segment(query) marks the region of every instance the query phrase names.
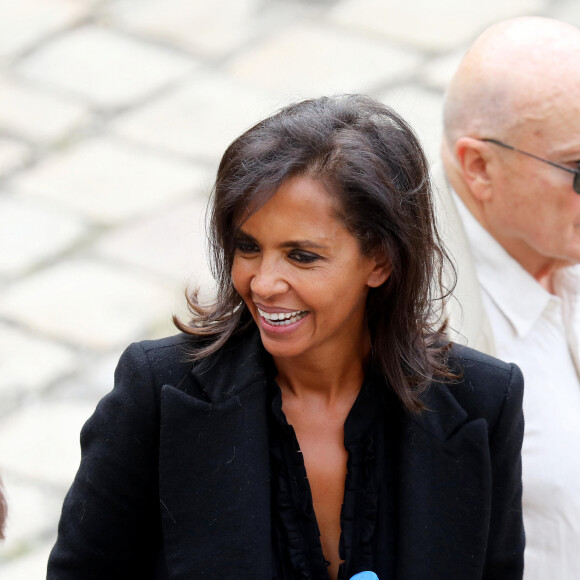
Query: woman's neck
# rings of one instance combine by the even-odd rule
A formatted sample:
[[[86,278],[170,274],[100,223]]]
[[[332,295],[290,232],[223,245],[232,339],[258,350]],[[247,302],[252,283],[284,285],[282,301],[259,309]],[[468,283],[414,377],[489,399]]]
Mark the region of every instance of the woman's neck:
[[[300,399],[305,398],[309,399],[313,397],[330,405],[346,396],[349,400],[354,392],[358,393],[363,382],[366,364],[370,353],[370,341],[360,341],[363,343],[345,352],[333,352],[325,356],[320,353],[311,353],[295,358],[276,357],[274,361],[278,372],[277,381],[284,394]]]

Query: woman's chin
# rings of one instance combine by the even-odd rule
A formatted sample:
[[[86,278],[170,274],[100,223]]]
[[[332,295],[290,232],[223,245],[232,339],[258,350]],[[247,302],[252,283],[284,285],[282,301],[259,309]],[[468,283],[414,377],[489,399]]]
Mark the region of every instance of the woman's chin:
[[[294,324],[276,326],[268,323],[261,318],[258,325],[260,331],[261,339],[264,347],[273,357],[288,358],[292,358],[300,355],[309,350],[313,346],[306,343],[304,335],[304,326],[307,324],[310,314]]]

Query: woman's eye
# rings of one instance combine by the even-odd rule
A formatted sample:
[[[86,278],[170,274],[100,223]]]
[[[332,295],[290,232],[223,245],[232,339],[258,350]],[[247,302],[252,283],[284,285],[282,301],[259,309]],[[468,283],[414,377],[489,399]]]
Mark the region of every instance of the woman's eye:
[[[302,251],[294,251],[289,254],[290,259],[296,262],[304,264],[309,264],[321,259],[319,255],[308,252]]]
[[[258,250],[257,244],[251,241],[247,240],[236,240],[235,247],[236,251],[245,254],[249,254],[257,252]]]

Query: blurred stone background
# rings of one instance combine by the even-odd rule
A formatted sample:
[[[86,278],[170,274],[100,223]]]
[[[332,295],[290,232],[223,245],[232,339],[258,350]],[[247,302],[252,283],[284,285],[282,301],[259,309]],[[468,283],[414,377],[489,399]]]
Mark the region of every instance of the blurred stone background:
[[[0,548],[0,577],[4,580],[44,578],[47,555],[54,541],[61,503],[79,462],[79,431],[100,397],[111,389],[113,369],[123,348],[131,341],[173,333],[171,313],[183,313],[183,291],[188,284],[199,284],[211,291],[203,237],[205,205],[219,157],[231,140],[256,121],[290,101],[323,94],[366,92],[397,108],[417,130],[431,160],[436,158],[441,131],[441,107],[444,88],[468,44],[488,25],[503,18],[531,14],[552,16],[580,26],[580,2],[574,0],[207,0],[0,0],[0,467],[10,508],[6,540]]]

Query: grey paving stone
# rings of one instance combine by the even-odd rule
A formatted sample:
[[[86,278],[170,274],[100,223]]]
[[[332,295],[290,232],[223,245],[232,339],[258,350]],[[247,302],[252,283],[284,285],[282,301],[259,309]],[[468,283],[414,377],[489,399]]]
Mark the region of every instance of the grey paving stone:
[[[258,0],[219,0],[215,2],[183,2],[183,0],[125,0],[111,5],[108,9],[108,15],[122,28],[181,46],[187,49],[214,57],[226,54],[254,36],[255,21],[259,19],[265,8]]]
[[[8,173],[20,167],[28,160],[30,153],[28,147],[18,142],[8,139],[4,139],[0,138],[0,176]]]
[[[66,380],[60,382],[57,389],[51,392],[51,400],[68,401],[72,400],[86,402],[95,406],[100,399],[112,390],[114,382],[114,372],[122,352],[128,344],[125,344],[114,349],[109,353],[97,356],[93,355],[87,358],[78,374],[72,376]],[[176,329],[165,334],[165,336],[176,333]],[[146,337],[134,337],[138,340]]]
[[[443,91],[446,89],[467,50],[466,46],[434,58],[426,62],[420,73],[420,77],[422,81],[426,86]]]
[[[77,217],[58,209],[42,200],[33,200],[14,195],[6,194],[0,196],[0,248],[5,248],[0,254],[0,274],[8,276],[18,276],[24,274],[41,262],[61,252],[76,242],[86,232],[86,225]]]
[[[0,470],[15,479],[25,479],[32,483],[45,484],[66,490],[72,482],[80,461],[80,451],[79,436],[81,427],[94,410],[94,405],[75,402],[52,402],[46,401],[41,404],[30,405],[4,419],[0,427]]]
[[[184,292],[199,288],[200,298],[205,301],[212,299],[215,295],[215,284],[209,270],[206,249],[205,231],[203,220],[205,212],[206,199],[198,198],[186,204],[174,208],[155,217],[147,219],[124,228],[120,228],[103,237],[96,246],[96,251],[105,261],[124,262],[154,272],[171,284],[173,292],[172,312],[185,321],[189,319]],[[152,338],[175,334],[177,330],[168,317],[160,320],[155,328],[151,330]]]
[[[434,162],[439,156],[439,151],[442,133],[442,117],[443,95],[412,85],[404,85],[383,93],[378,97],[381,101],[393,107],[413,128],[418,136],[430,162]]]
[[[0,85],[0,129],[30,140],[40,143],[45,143],[62,139],[69,133],[87,121],[90,113],[85,106],[73,100],[42,92],[38,87],[33,87],[11,80],[1,80]]]
[[[207,200],[200,196],[160,214],[123,228],[119,228],[102,237],[96,246],[97,253],[104,258],[118,260],[152,270],[175,283],[175,286],[184,286],[187,280],[191,279],[192,283],[207,285],[212,282],[207,263],[204,217]]]
[[[3,580],[23,580],[40,579],[46,577],[46,568],[48,557],[54,543],[53,539],[39,544],[35,544],[30,551],[25,553],[19,558],[11,562],[4,564],[0,563],[0,573]]]
[[[126,116],[113,126],[112,130],[119,134],[138,141],[187,155],[213,159],[220,157],[231,141],[252,125],[284,104],[283,100],[275,98],[267,92],[230,79],[217,73],[209,76],[201,76],[181,89],[153,103]]]
[[[13,401],[27,393],[40,393],[49,384],[63,376],[69,374],[76,368],[77,360],[73,352],[66,348],[54,342],[16,328],[0,323],[0,389],[0,408],[2,402]],[[35,364],[30,364],[33,357]]]
[[[98,256],[109,263],[124,263],[154,272],[171,285],[173,298],[171,312],[177,315],[183,320],[189,320],[184,291],[199,288],[201,300],[211,300],[215,294],[215,285],[209,269],[206,247],[204,220],[206,200],[200,197],[158,215],[115,230],[101,238],[94,248]],[[171,322],[170,317],[161,318],[150,333],[152,338],[174,334],[178,331]]]
[[[191,72],[198,65],[191,59],[187,59],[162,48],[137,41],[116,32],[98,26],[86,26],[74,30],[56,39],[28,58],[16,68],[18,73],[28,78],[70,91],[102,106],[115,107],[126,105]]]
[[[0,563],[6,563],[24,553],[35,552],[42,538],[49,536],[55,537],[57,525],[64,497],[64,493],[49,492],[40,485],[31,484],[25,480],[13,477],[8,473],[3,473],[4,488],[9,508],[9,514],[6,529],[6,538],[0,549]],[[5,579],[4,571],[0,566],[0,576]],[[30,576],[30,578],[43,577],[41,576]]]
[[[378,85],[408,78],[420,61],[419,55],[412,50],[405,50],[391,43],[376,40],[367,35],[322,25],[309,23],[288,28],[241,54],[228,67],[234,77],[259,87],[278,92],[285,100],[347,92],[368,92]]]
[[[142,150],[114,139],[98,138],[75,145],[51,157],[12,182],[16,190],[56,202],[73,209],[98,222],[111,223],[165,206],[188,194],[203,172],[192,164],[167,158],[147,150]]]
[[[155,325],[151,325],[149,333],[149,338],[153,339],[157,339],[175,335],[179,332],[173,323],[172,318],[166,317],[158,318]],[[191,316],[188,311],[186,302],[184,296],[184,289],[181,287],[174,289],[174,295],[172,315],[176,315],[178,319],[186,323],[190,320]],[[136,339],[138,340],[144,338],[144,335]]]
[[[542,13],[549,3],[545,0],[489,0],[485,2],[467,2],[463,0],[445,0],[445,2],[435,2],[431,0],[415,0],[411,2],[401,2],[394,0],[345,0],[337,4],[331,15],[331,19],[346,26],[381,35],[391,40],[428,51],[437,51],[448,50],[472,40],[480,31],[493,22],[506,18],[528,14]]]
[[[7,57],[25,49],[29,48],[48,35],[74,23],[87,14],[93,2],[64,0],[7,0],[0,0],[0,12],[2,16],[0,20],[0,57]]]
[[[72,344],[101,351],[124,345],[134,339],[147,337],[147,330],[161,320],[170,319],[173,306],[173,293],[169,285],[139,273],[86,260],[63,262],[11,286],[4,294],[0,309],[3,316],[30,329],[68,342]]]
[[[580,27],[580,3],[576,0],[564,0],[557,3],[553,11],[552,15],[554,18],[562,20],[577,27]]]

